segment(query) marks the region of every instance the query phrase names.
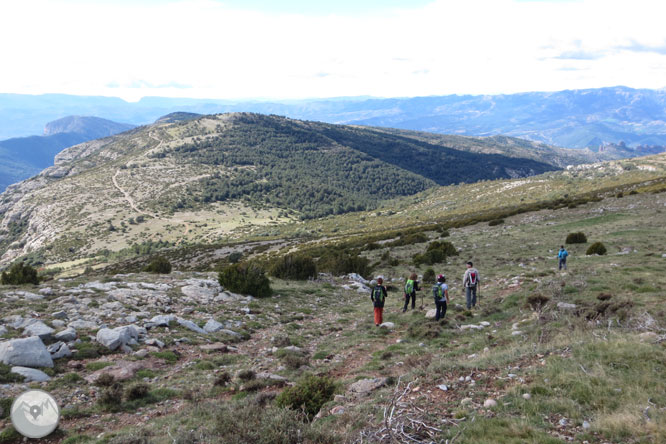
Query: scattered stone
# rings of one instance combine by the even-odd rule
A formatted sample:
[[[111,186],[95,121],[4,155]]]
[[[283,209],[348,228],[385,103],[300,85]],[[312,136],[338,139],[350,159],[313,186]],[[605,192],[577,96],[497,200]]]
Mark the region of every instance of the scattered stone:
[[[582,425],[583,429],[587,430],[591,428],[591,424],[587,421],[583,421]]]
[[[209,333],[213,333],[221,330],[224,329],[224,325],[221,323],[211,318],[206,323],[203,328],[204,331]]]
[[[41,321],[37,321],[27,326],[24,330],[24,334],[27,336],[39,336],[43,340],[48,340],[55,331],[55,330],[47,325]]]
[[[11,368],[10,372],[21,375],[25,378],[24,382],[45,382],[51,379],[47,374],[40,370],[26,367],[19,366],[15,366]]]
[[[139,358],[144,358],[148,356],[149,352],[150,351],[146,349],[142,349],[137,351],[133,353],[133,355]]]
[[[224,353],[228,352],[228,346],[222,343],[214,343],[212,344],[204,344],[199,346],[200,349],[204,351],[211,352],[219,352]]]
[[[385,322],[381,324],[380,323],[380,328],[385,328],[389,330],[391,330],[395,328],[395,324],[392,322]]]
[[[449,389],[447,385],[441,384],[436,387],[443,391],[448,391]]]
[[[236,332],[225,328],[226,329],[219,330],[219,332],[236,338],[241,338],[242,336],[242,335]]]
[[[37,336],[33,336],[25,339],[16,339],[0,343],[0,361],[7,365],[31,367],[53,367],[53,361],[50,354],[44,345],[41,339]]]
[[[72,356],[72,352],[67,344],[63,342],[58,342],[48,346],[47,349],[51,355],[52,359],[54,360]]]
[[[513,337],[514,336],[522,335],[524,333],[521,331],[517,330],[511,333]]]
[[[479,323],[481,326],[485,327],[489,327],[491,325],[490,322],[484,321],[483,321]]]
[[[73,328],[70,327],[66,329],[55,334],[54,338],[58,341],[68,342],[76,340],[77,336],[77,331]]]
[[[558,421],[559,425],[565,427],[563,426],[567,426],[568,422],[566,418],[563,418]]]
[[[279,382],[286,382],[287,380],[288,379],[282,376],[266,372],[260,372],[256,374],[256,378],[259,379],[266,379]]]
[[[497,406],[497,401],[493,400],[495,399],[488,398],[490,399],[485,400],[484,405],[485,408],[492,408]]]
[[[461,406],[464,406],[472,403],[473,402],[472,398],[463,398],[461,401]]]
[[[529,393],[525,393],[522,395],[523,399],[528,400],[529,400],[531,399],[531,395]]]
[[[55,328],[61,328],[65,326],[66,325],[64,321],[63,320],[55,319],[51,321],[51,325]]]
[[[139,333],[135,327],[130,325],[131,326],[126,326],[118,327],[113,329],[103,328],[98,331],[96,337],[97,342],[112,350],[131,344],[136,344],[136,340],[138,339]]]
[[[431,309],[426,312],[425,317],[427,319],[434,319],[436,316],[436,309]]]
[[[559,310],[566,311],[572,311],[576,309],[577,308],[576,304],[567,303],[563,302],[558,302],[557,307]]]
[[[344,413],[345,412],[345,408],[342,406],[334,406],[330,411],[331,414],[335,415],[339,415]]]
[[[359,396],[363,396],[385,385],[387,381],[387,378],[374,378],[370,379],[363,379],[351,384],[348,391],[352,394]]]
[[[157,339],[153,338],[149,339],[147,339],[143,342],[147,345],[155,346],[161,349],[165,347],[165,343]]]
[[[178,324],[190,330],[200,334],[207,334],[207,332],[193,322],[189,320],[186,320],[182,318],[178,317],[176,320]]]
[[[80,319],[74,321],[67,324],[67,326],[76,330],[96,330],[100,327],[97,323]]]
[[[54,294],[54,293],[53,289],[49,287],[46,287],[39,290],[39,293],[45,296],[49,296]]]
[[[163,326],[168,327],[170,323],[176,320],[176,317],[172,315],[160,315],[152,317],[149,322],[157,326]]]
[[[106,367],[87,376],[84,378],[90,383],[94,383],[101,375],[106,374],[113,376],[115,380],[126,380],[132,378],[136,373],[138,371],[142,369],[147,368],[148,364],[143,361],[121,361],[116,362],[114,365]]]

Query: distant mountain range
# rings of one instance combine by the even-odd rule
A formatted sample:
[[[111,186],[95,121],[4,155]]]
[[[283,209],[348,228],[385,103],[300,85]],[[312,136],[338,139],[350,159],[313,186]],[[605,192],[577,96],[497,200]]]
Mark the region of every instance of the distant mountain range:
[[[478,96],[462,95],[384,99],[361,97],[274,102],[260,101],[241,101],[147,97],[133,104],[117,98],[74,96],[51,94],[39,96],[0,94],[0,139],[39,133],[46,122],[69,114],[94,115],[117,121],[138,125],[151,123],[161,116],[178,111],[188,113],[209,114],[239,111],[281,115],[298,119],[337,123],[388,127],[446,134],[477,136],[507,135],[564,147],[578,148],[589,147],[595,149],[606,143],[615,144],[623,142],[628,146],[666,146],[666,91],[613,87],[609,88]]]
[[[134,125],[119,123],[96,117],[69,116],[46,124],[43,136],[20,137],[0,141],[0,192],[11,184],[27,178],[38,173],[45,168],[53,165],[55,155],[65,148],[84,142],[113,135],[131,129]]]

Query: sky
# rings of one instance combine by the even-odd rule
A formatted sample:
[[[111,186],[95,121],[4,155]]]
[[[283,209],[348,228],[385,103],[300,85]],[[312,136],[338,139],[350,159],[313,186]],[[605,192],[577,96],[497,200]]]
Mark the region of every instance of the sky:
[[[229,99],[295,99],[352,96],[405,97],[456,94],[507,94],[520,92],[624,86],[657,89],[666,87],[666,28],[663,24],[666,6],[661,0],[571,0],[565,1],[493,0],[168,0],[23,0],[0,2],[0,93],[44,94],[51,93],[115,96],[131,101],[147,96]]]

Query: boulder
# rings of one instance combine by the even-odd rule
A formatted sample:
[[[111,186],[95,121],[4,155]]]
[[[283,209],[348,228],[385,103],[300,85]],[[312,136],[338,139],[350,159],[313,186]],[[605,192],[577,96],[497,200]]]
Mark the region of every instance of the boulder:
[[[61,310],[62,311],[59,311],[52,313],[52,317],[58,319],[65,319],[68,317],[66,312]]]
[[[55,330],[47,325],[41,321],[37,321],[27,326],[24,330],[24,334],[27,336],[39,336],[42,340],[46,340],[50,338],[55,331]]]
[[[367,379],[360,380],[350,385],[348,390],[352,395],[362,396],[368,394],[373,391],[385,385],[387,381],[387,378],[373,378]]]
[[[50,354],[40,338],[37,336],[21,339],[16,339],[0,343],[0,361],[7,365],[31,367],[53,367],[53,361]]]
[[[567,303],[563,302],[559,302],[557,303],[557,307],[559,310],[566,311],[572,311],[576,309],[577,308],[576,304]]]
[[[18,374],[24,377],[24,382],[45,382],[50,380],[51,378],[45,373],[43,371],[31,368],[19,366],[15,366],[11,368],[10,372]]]
[[[193,285],[187,285],[181,288],[181,292],[187,297],[197,300],[202,301],[206,301],[213,298],[217,296],[219,292],[219,289],[211,288],[207,286]]]
[[[207,334],[207,332],[201,328],[196,324],[190,320],[186,320],[182,318],[178,318],[175,320],[179,323],[178,324],[188,329],[197,333],[203,334]]]
[[[111,329],[107,328],[103,328],[98,331],[96,337],[97,342],[112,350],[116,349],[129,344],[136,344],[139,335],[136,327],[131,325],[129,326],[124,326]]]
[[[430,309],[426,312],[425,317],[427,319],[434,319],[436,316],[436,309]]]
[[[380,323],[380,328],[385,328],[389,330],[393,330],[395,328],[395,324],[392,322],[385,322],[381,324]]]
[[[66,329],[59,332],[55,334],[54,338],[58,341],[68,342],[76,340],[77,336],[77,331],[73,328],[70,327]]]
[[[218,322],[211,318],[207,322],[202,329],[206,331],[206,332],[211,333],[219,331],[223,329],[224,329],[224,325],[219,322]]]
[[[56,360],[61,358],[68,357],[72,356],[72,352],[66,343],[62,342],[57,342],[50,345],[46,348],[51,354],[52,359]]]
[[[2,336],[6,334],[8,330],[7,329],[5,326],[0,325],[0,336]]]
[[[99,327],[97,323],[80,319],[71,322],[66,325],[69,325],[67,326],[76,330],[97,330]]]
[[[163,326],[168,327],[170,323],[176,320],[176,317],[172,315],[158,315],[151,318],[149,322],[155,325],[156,326]]]

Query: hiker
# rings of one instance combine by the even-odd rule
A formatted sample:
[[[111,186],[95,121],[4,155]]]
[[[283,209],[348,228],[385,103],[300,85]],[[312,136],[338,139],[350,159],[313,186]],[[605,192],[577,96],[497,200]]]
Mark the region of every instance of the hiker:
[[[377,278],[377,283],[371,292],[371,300],[373,301],[374,309],[374,319],[376,326],[380,326],[383,322],[383,309],[385,301],[387,295],[387,291],[386,287],[382,285],[383,283],[383,278]]]
[[[563,267],[566,271],[567,269],[566,261],[567,259],[568,253],[564,246],[562,244],[558,253],[558,270],[562,270]]]
[[[470,261],[466,263],[467,269],[464,274],[463,279],[463,286],[465,290],[466,298],[466,304],[468,310],[476,306],[477,298],[477,290],[479,286],[480,280],[479,274],[478,270],[473,267],[473,263]]]
[[[444,275],[440,274],[437,278],[437,283],[433,287],[433,296],[435,301],[436,307],[436,311],[435,320],[437,321],[444,318],[447,310],[447,303],[449,303],[448,286],[446,283],[446,279]]]
[[[403,309],[403,314],[407,310],[409,303],[411,297],[411,306],[413,310],[415,307],[416,295],[416,291],[420,291],[419,285],[418,280],[417,282],[418,277],[416,273],[412,273],[409,277],[406,283],[404,288],[405,296],[405,303]]]

